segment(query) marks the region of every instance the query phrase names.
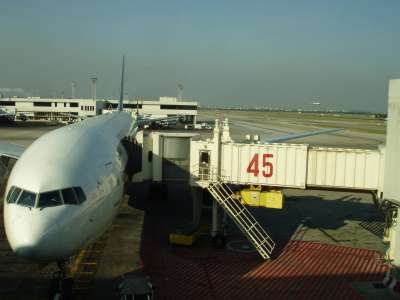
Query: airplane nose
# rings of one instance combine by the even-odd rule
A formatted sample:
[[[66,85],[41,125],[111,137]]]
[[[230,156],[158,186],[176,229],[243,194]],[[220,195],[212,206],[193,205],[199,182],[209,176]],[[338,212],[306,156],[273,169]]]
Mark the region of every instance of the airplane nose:
[[[40,235],[32,232],[30,239],[20,240],[16,240],[12,247],[17,255],[26,259],[31,260],[47,260],[52,259],[57,257],[58,251],[58,245],[53,242],[58,240],[58,226],[53,224],[52,228],[45,233]]]
[[[37,246],[35,245],[27,246],[29,245],[23,246],[25,245],[19,245],[14,248],[15,253],[19,256],[28,259],[32,259],[38,256]]]
[[[55,224],[51,224],[53,225],[36,223],[28,219],[20,219],[13,222],[11,224],[7,224],[6,229],[7,236],[11,247],[15,253],[19,256],[29,260],[48,260],[56,257],[58,252],[58,245],[53,242],[57,241],[59,225]]]

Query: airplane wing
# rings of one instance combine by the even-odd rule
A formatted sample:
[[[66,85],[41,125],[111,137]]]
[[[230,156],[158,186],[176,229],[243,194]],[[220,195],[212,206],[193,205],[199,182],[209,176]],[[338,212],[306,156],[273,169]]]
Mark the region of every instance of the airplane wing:
[[[178,117],[159,117],[157,118],[146,117],[142,118],[139,118],[136,120],[136,124],[139,126],[141,126],[153,123],[153,122],[162,121],[174,121],[178,120]]]
[[[13,117],[16,115],[5,110],[0,108],[0,117]]]
[[[129,131],[128,136],[135,136],[139,129],[139,127],[159,121],[169,121],[178,120],[178,117],[157,117],[159,118],[144,117],[138,116],[136,120],[133,122]]]
[[[68,117],[79,120],[83,120],[87,117],[76,115],[77,114],[67,113],[58,113],[63,116]]]
[[[0,141],[0,156],[3,156],[15,159],[18,159],[22,154],[25,150],[25,147],[24,147],[20,145],[10,143],[2,141]]]
[[[265,140],[263,140],[263,142],[270,143],[277,143],[289,140],[306,137],[316,135],[322,134],[331,133],[343,130],[343,128],[333,128],[328,129],[324,129],[320,130],[303,132],[274,137],[268,138]]]
[[[0,109],[0,116],[6,116],[10,115],[10,114]]]

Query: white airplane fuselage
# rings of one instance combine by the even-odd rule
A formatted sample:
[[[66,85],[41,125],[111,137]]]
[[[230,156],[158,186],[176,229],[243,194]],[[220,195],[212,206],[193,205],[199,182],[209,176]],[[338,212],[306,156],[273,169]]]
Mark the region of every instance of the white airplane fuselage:
[[[7,183],[4,204],[4,221],[7,238],[14,252],[18,255],[34,261],[59,261],[77,253],[82,247],[98,238],[108,228],[117,212],[123,195],[124,173],[128,158],[127,152],[120,141],[127,136],[134,121],[129,113],[116,112],[90,119],[54,130],[42,136],[26,149],[14,166]],[[75,196],[74,201],[78,198],[78,189],[82,189],[86,200],[78,204],[69,204],[68,193]],[[14,203],[9,203],[10,191],[17,188],[21,189],[20,198]],[[59,192],[61,204],[56,201],[57,197],[46,200],[47,195],[55,195],[52,191]]]

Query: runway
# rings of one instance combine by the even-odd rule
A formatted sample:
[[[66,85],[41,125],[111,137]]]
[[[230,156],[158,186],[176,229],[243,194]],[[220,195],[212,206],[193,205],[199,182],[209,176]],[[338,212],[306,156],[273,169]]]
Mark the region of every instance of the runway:
[[[212,121],[218,118],[222,120],[228,117],[233,139],[239,142],[243,141],[246,134],[259,135],[261,141],[269,137],[273,137],[301,132],[332,128],[341,128],[344,130],[334,133],[291,140],[287,143],[295,143],[308,144],[314,146],[328,146],[350,148],[376,149],[379,144],[384,144],[385,140],[385,130],[386,126],[384,120],[374,119],[370,117],[353,116],[344,115],[340,117],[328,115],[304,114],[292,113],[233,111],[216,111],[204,110],[199,112],[198,119]]]

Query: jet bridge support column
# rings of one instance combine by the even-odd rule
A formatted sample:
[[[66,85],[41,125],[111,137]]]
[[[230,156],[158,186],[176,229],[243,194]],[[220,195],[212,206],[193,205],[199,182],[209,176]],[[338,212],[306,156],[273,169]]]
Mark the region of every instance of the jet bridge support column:
[[[385,165],[383,191],[383,198],[392,204],[388,206],[387,213],[392,215],[388,218],[393,221],[388,224],[390,245],[389,246],[388,257],[398,269],[400,266],[400,225],[398,225],[396,221],[399,216],[400,198],[399,180],[400,176],[400,136],[399,132],[400,128],[400,79],[396,79],[389,82],[388,105],[388,115],[386,139],[385,158]]]
[[[203,193],[203,189],[192,187],[191,190],[191,192],[193,204],[192,218],[194,226],[199,226],[201,217],[202,209],[202,203]]]
[[[384,201],[381,205],[386,216],[386,226],[385,237],[389,242],[388,248],[386,252],[386,257],[391,267],[383,283],[390,288],[394,288],[400,285],[400,198],[400,187],[399,183],[400,175],[400,133],[400,79],[396,79],[389,82],[388,105],[388,115],[385,154],[385,163],[383,187],[383,197]]]
[[[217,119],[215,123],[213,135],[213,143],[211,148],[210,161],[210,179],[213,180],[221,175],[220,172],[221,140],[221,133],[219,120]],[[218,205],[216,201],[217,200],[213,200],[212,211],[212,215],[211,234],[212,238],[216,238],[219,235],[221,235],[219,228],[219,224]]]
[[[388,208],[386,213],[388,216],[389,224],[386,224],[389,228],[388,234],[389,246],[387,253],[387,257],[396,268],[400,268],[400,263],[399,259],[400,253],[400,226],[399,222],[400,212],[400,208],[397,206],[393,206],[392,208]]]
[[[216,201],[214,200],[213,199],[212,212],[212,223],[211,232],[211,236],[214,237],[217,235],[218,231],[218,205]]]

